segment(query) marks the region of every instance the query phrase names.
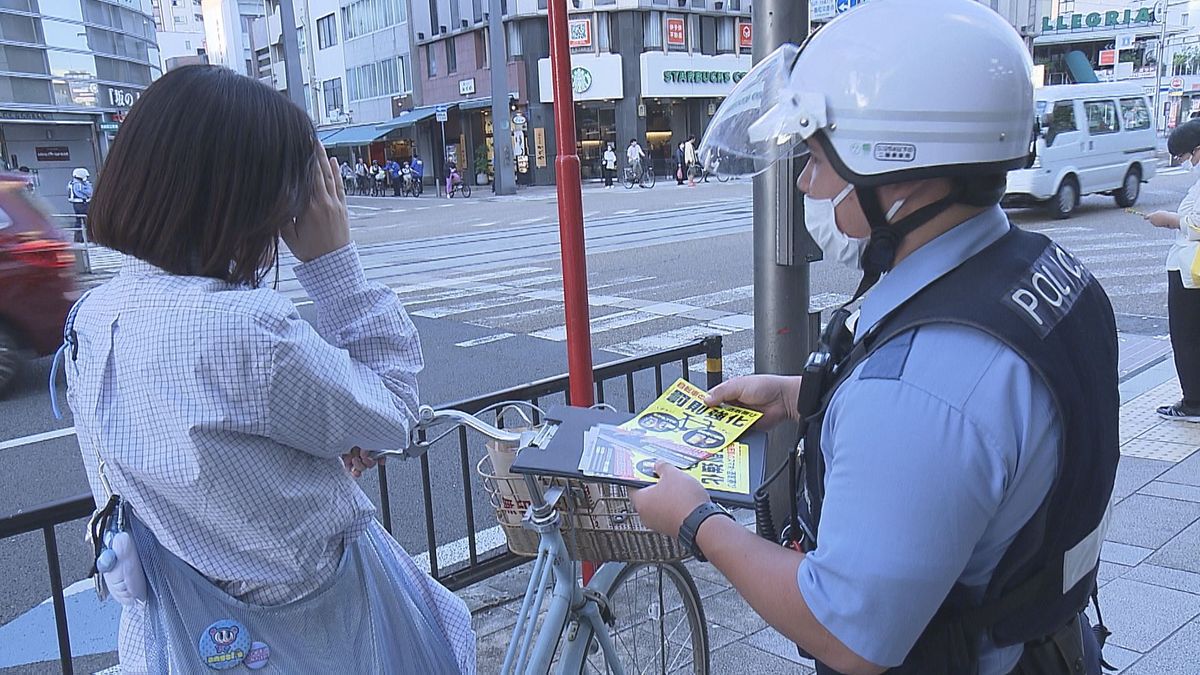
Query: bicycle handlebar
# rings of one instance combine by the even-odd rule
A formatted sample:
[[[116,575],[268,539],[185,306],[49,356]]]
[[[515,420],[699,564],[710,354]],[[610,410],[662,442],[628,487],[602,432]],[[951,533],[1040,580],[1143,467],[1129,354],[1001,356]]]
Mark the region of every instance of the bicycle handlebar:
[[[503,430],[483,421],[471,414],[452,409],[434,410],[431,406],[423,405],[418,408],[418,423],[414,431],[414,444],[429,443],[428,441],[418,441],[417,433],[427,430],[432,426],[440,421],[452,421],[456,426],[467,426],[497,442],[517,442],[521,441],[522,433]]]

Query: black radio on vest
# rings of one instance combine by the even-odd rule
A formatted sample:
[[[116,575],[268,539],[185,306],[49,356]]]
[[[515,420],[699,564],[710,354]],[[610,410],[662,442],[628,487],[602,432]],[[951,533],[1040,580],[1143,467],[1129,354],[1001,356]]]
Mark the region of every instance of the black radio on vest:
[[[954,586],[902,665],[887,672],[908,675],[969,674],[978,671],[977,646],[984,633],[998,646],[1025,644],[1025,654],[1014,673],[1085,673],[1085,652],[1094,656],[1100,646],[1079,616],[1095,592],[1098,557],[1119,456],[1117,347],[1115,321],[1109,300],[1091,274],[1067,252],[1045,237],[1013,227],[1006,235],[915,295],[854,344],[844,310],[835,315],[806,371],[799,404],[803,422],[803,461],[795,480],[803,486],[784,538],[808,551],[818,546],[825,473],[820,438],[824,414],[837,387],[878,348],[927,324],[950,323],[972,327],[995,337],[1028,363],[1049,388],[1062,426],[1057,475],[1045,500],[1013,541],[991,578],[981,604],[968,600],[965,588]],[[836,672],[818,663],[818,674]],[[1107,635],[1101,624],[1097,631],[1100,642]]]

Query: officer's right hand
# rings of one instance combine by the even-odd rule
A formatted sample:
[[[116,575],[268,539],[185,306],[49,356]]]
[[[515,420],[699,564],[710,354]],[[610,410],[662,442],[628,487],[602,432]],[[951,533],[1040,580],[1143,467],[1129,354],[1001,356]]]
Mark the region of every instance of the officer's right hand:
[[[801,376],[751,375],[732,379],[717,386],[709,394],[705,404],[712,406],[717,406],[726,403],[755,410],[764,413],[758,424],[768,428],[772,427],[783,421],[798,419],[797,407]]]

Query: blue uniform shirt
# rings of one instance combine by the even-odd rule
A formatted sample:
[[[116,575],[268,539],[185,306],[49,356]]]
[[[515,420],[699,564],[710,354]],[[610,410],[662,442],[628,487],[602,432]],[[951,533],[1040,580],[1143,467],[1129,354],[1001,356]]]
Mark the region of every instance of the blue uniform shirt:
[[[822,428],[822,449],[827,469],[818,547],[798,567],[798,586],[815,617],[846,646],[869,661],[888,668],[900,665],[956,581],[982,594],[1004,552],[1047,495],[1057,467],[1057,451],[1062,432],[1048,387],[1019,356],[994,338],[972,327],[933,323],[898,336],[857,367],[833,397]],[[912,253],[877,283],[864,302],[856,330],[857,339],[918,291],[1007,233],[1010,225],[997,206],[956,227]],[[981,651],[981,675],[1009,673],[1022,653],[1020,645],[999,650],[985,638]],[[908,355],[899,378],[889,366],[901,362]]]
[[[418,177],[423,177],[424,167],[424,163],[420,158],[414,157],[410,163],[410,167],[415,175]]]

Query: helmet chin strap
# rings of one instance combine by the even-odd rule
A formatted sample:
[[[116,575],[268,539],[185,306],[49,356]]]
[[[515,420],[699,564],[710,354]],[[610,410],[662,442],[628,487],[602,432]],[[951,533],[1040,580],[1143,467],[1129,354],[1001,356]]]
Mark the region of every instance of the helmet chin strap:
[[[894,223],[889,222],[902,205],[903,201],[895,203],[886,214],[882,207],[877,187],[856,188],[859,202],[871,228],[870,242],[863,253],[861,261],[864,275],[853,297],[846,305],[853,303],[875,284],[883,274],[891,270],[900,245],[906,236],[953,206],[960,196],[957,189],[952,189],[950,193],[938,200],[922,207]]]

